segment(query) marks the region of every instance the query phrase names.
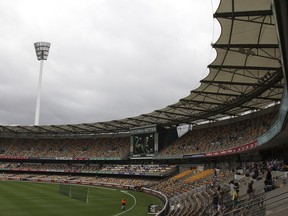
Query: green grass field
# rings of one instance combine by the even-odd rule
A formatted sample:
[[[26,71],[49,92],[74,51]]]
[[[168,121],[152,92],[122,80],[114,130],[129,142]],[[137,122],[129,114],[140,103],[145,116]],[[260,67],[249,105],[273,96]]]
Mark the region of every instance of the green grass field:
[[[25,182],[12,182],[0,181],[0,216],[51,216],[55,215],[68,216],[86,216],[90,215],[105,216],[114,216],[118,215],[129,216],[138,216],[147,215],[148,211],[148,205],[151,204],[163,205],[163,203],[157,198],[141,192],[128,191],[130,194],[122,193],[120,189],[114,190],[104,188],[94,187],[89,187],[89,202],[88,204],[84,202],[70,198],[59,193],[58,194],[59,184],[49,184]],[[121,212],[121,199],[123,196],[127,202],[125,212]]]

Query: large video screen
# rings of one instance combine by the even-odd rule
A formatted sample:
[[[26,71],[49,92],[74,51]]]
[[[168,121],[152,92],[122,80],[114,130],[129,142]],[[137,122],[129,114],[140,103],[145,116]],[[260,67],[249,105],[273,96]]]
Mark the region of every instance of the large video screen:
[[[159,141],[157,129],[157,125],[147,125],[149,126],[131,128],[130,131],[130,154],[131,158],[140,158],[144,157],[145,158],[151,157],[158,153],[158,143]]]
[[[133,138],[133,155],[145,156],[152,155],[154,154],[155,138],[155,134],[153,133],[145,133],[147,134],[142,134],[134,135]]]

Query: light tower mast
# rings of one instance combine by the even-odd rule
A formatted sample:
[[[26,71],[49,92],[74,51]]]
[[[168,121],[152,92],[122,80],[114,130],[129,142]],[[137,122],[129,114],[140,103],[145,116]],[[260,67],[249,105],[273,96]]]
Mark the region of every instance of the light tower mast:
[[[38,86],[37,97],[36,106],[35,117],[35,121],[34,125],[38,125],[39,123],[40,110],[41,92],[42,79],[43,67],[43,60],[47,60],[51,43],[40,41],[42,42],[38,42],[34,43],[35,50],[37,57],[37,58],[40,62],[40,68]]]

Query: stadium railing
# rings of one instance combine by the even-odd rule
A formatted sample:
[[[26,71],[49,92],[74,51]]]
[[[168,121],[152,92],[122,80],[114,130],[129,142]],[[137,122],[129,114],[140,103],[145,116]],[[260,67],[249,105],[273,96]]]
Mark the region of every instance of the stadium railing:
[[[151,194],[157,197],[164,202],[164,206],[163,207],[156,215],[157,216],[164,216],[168,215],[169,209],[169,203],[168,199],[166,195],[158,191],[147,188],[143,188],[143,192],[150,194]]]

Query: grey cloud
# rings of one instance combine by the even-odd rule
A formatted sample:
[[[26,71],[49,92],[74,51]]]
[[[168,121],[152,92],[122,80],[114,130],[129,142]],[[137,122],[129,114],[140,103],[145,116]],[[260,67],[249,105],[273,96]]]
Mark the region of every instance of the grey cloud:
[[[32,43],[42,39],[52,43],[48,60],[44,62],[44,67],[42,87],[40,124],[66,124],[88,122],[104,121],[134,116],[165,107],[188,95],[190,90],[197,86],[207,71],[206,67],[210,60],[212,31],[212,17],[211,2],[207,0],[188,1],[164,0],[154,1],[128,0],[94,1],[90,0],[78,1],[70,0],[57,1],[29,0],[24,2],[17,0],[10,0],[0,2],[0,25],[3,32],[0,36],[0,124],[10,124],[31,125],[34,121],[39,66]]]

